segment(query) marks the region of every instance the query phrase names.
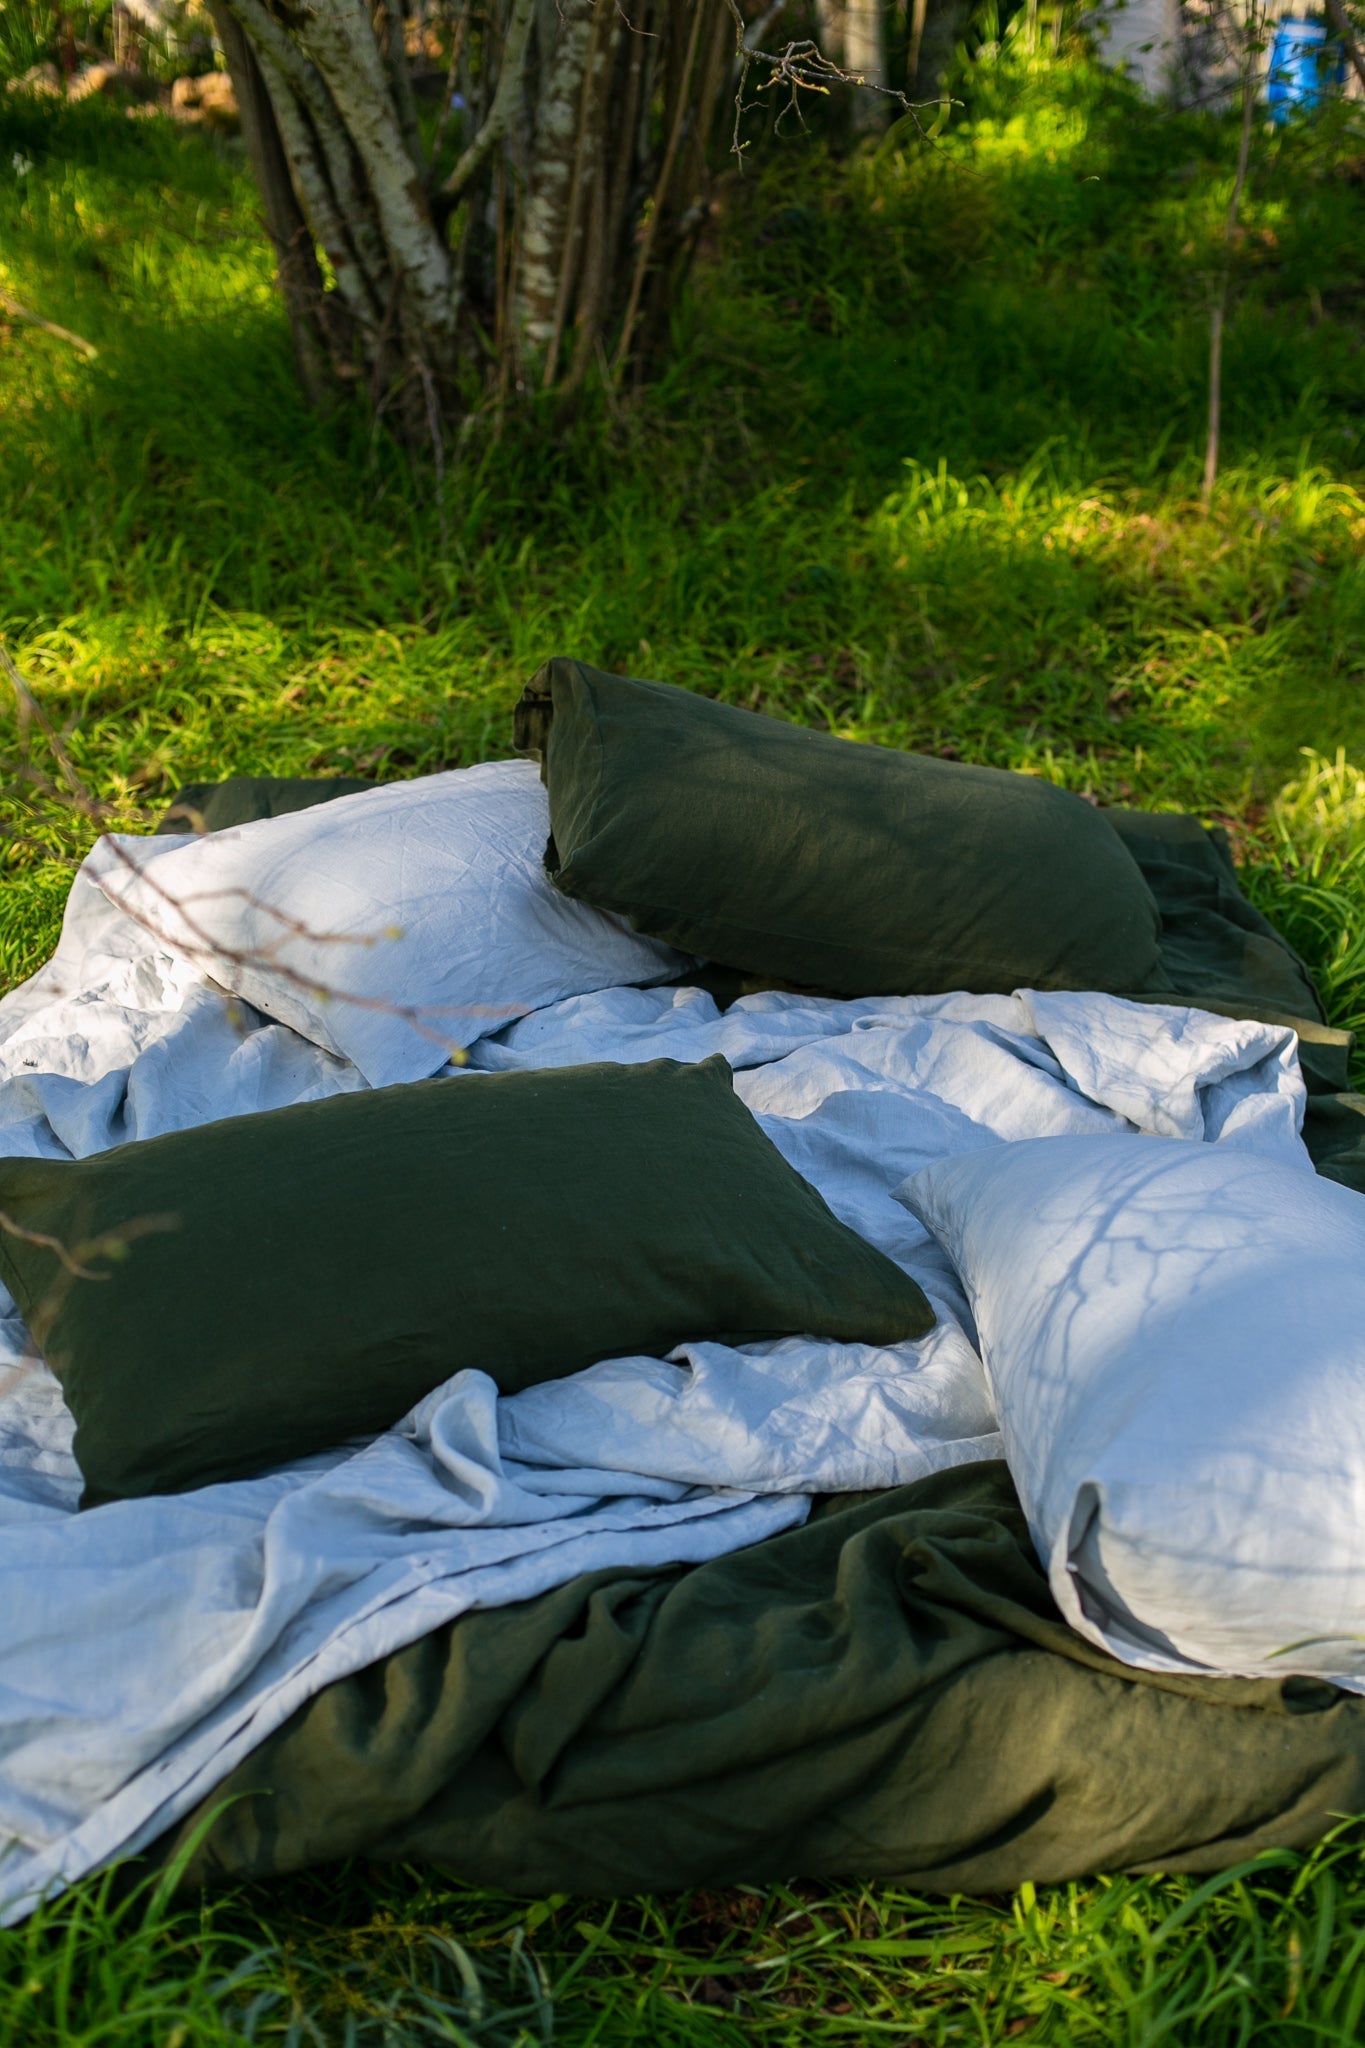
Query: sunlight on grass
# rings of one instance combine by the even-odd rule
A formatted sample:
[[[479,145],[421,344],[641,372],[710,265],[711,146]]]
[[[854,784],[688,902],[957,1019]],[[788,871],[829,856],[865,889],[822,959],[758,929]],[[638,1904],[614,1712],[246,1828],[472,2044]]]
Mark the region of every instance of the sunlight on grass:
[[[477,2048],[588,2048],[595,2042],[701,2048],[747,2039],[775,2048],[830,2048],[868,2040],[933,2048],[1022,2037],[1055,2048],[1074,2042],[1141,2048],[1355,2043],[1365,2010],[1365,1890],[1358,1853],[1339,1834],[1308,1856],[1273,1852],[1208,1878],[1114,1878],[983,1901],[916,1897],[891,1883],[827,1891],[813,1884],[603,1903],[554,1899],[530,1903],[445,1882],[431,1871],[355,1867],[232,1895],[186,1911],[148,1882],[129,1896],[93,1878],[0,1940],[0,2041],[144,2048],[144,2043],[341,2042],[371,2048],[445,2041]]]
[[[1329,761],[1306,747],[1304,773],[1286,784],[1269,809],[1266,824],[1267,849],[1274,857],[1256,870],[1253,893],[1260,907],[1283,929],[1311,965],[1334,1021],[1365,1036],[1365,773],[1350,763],[1341,747]]]

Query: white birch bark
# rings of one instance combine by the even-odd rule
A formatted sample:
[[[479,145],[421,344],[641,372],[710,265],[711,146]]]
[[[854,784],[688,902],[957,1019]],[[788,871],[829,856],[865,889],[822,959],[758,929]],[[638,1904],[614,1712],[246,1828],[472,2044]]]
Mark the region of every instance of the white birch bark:
[[[326,166],[309,123],[303,115],[293,91],[267,51],[257,48],[261,72],[297,183],[299,195],[312,230],[332,270],[335,287],[362,329],[373,330],[378,324],[382,310],[372,282],[355,253],[348,227],[335,201]]]
[[[440,136],[424,139],[400,49],[406,0],[212,0],[243,36],[284,158],[275,168],[255,166],[264,192],[272,174],[303,211],[289,232],[311,238],[333,275],[330,291],[310,249],[311,285],[294,296],[314,303],[336,381],[359,382],[374,408],[415,445],[439,448],[442,421],[468,388],[456,365],[492,351],[497,380],[577,386],[618,320],[627,352],[646,299],[669,289],[669,266],[650,262],[652,243],[670,253],[705,164],[686,153],[703,150],[728,58],[717,36],[714,62],[700,28],[723,17],[710,0],[461,0],[451,65],[466,106],[463,154],[439,185]],[[638,52],[621,62],[622,40],[637,38]]]
[[[313,128],[308,151],[321,166],[335,216],[345,224],[346,237],[375,309],[387,306],[391,288],[387,255],[356,155],[322,76],[301,47],[258,0],[227,0],[227,4],[253,43],[265,69],[265,59],[298,99],[293,125],[297,134],[301,112]],[[285,111],[277,106],[277,116],[285,133]],[[286,133],[286,145],[293,155],[293,139]],[[322,225],[315,220],[315,230],[323,237]],[[319,204],[329,203],[320,195]]]
[[[844,59],[845,68],[853,78],[870,87],[885,87],[887,80],[884,19],[884,0],[845,0],[843,25]],[[883,125],[889,104],[880,93],[873,91],[854,92],[852,103],[852,119],[855,130],[867,132]]]
[[[817,35],[821,53],[832,63],[841,67],[844,63],[844,30],[845,0],[816,0]]]
[[[563,0],[553,45],[541,48],[541,87],[533,140],[531,180],[526,197],[514,313],[523,361],[542,357],[554,331],[560,261],[568,215],[576,151],[578,117],[592,36],[593,18],[597,4],[611,5],[613,0]]]
[[[434,225],[422,181],[408,149],[368,11],[359,0],[323,0],[309,8],[299,27],[300,38],[314,60],[363,167],[392,276],[400,294],[400,311],[415,315],[417,325],[434,341],[450,323],[451,269],[448,253]]]

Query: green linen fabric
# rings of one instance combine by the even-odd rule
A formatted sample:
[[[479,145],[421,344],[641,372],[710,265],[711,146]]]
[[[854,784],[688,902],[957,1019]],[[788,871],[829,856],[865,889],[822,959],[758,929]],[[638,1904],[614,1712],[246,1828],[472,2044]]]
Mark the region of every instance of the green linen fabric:
[[[923,1335],[935,1320],[924,1294],[894,1263],[836,1219],[818,1194],[785,1162],[733,1091],[723,1058],[438,1079],[219,1121],[76,1161],[0,1160],[0,1207],[22,1234],[0,1234],[0,1271],[56,1374],[76,1421],[74,1451],[91,1500],[177,1490],[239,1476],[387,1427],[456,1370],[481,1368],[506,1392],[581,1369],[610,1354],[661,1354],[683,1339],[800,1333],[885,1344]]]
[[[1255,1682],[1136,1672],[1083,1642],[1057,1614],[1003,1464],[940,1474],[893,1493],[836,1503],[802,1529],[686,1571],[594,1573],[519,1606],[468,1615],[309,1701],[162,1842],[159,1855],[173,1855],[228,1800],[187,1864],[188,1884],[260,1877],[348,1855],[437,1862],[462,1879],[520,1892],[606,1895],[803,1877],[900,1880],[922,1891],[983,1893],[1121,1868],[1212,1871],[1270,1845],[1309,1845],[1338,1815],[1365,1809],[1365,1704],[1314,1680]]]
[[[1304,1119],[1303,1138],[1318,1173],[1365,1195],[1365,1096],[1348,1090],[1334,1093],[1310,1091]]]
[[[553,828],[546,866],[557,887],[688,953],[784,983],[843,995],[1010,991],[1017,986],[1114,990],[1142,987],[1157,968],[1160,918],[1154,898],[1122,840],[1084,800],[1036,778],[841,740],[665,685],[607,674],[576,661],[556,658],[537,672],[518,711],[516,744],[541,754]]]
[[[375,784],[356,778],[293,778],[245,775],[232,777],[218,783],[195,783],[180,788],[155,828],[158,834],[217,830],[295,812],[335,798],[371,789]]]
[[[1204,1008],[1216,1003],[1244,1016],[1247,1001],[1288,1018],[1325,1024],[1325,1014],[1308,968],[1288,942],[1242,893],[1226,832],[1185,815],[1148,813],[1114,808],[1100,812],[1130,852],[1157,900],[1162,920],[1158,962],[1141,993],[1189,998],[1197,993]]]
[[[1158,962],[1145,987],[1122,992],[1134,999],[1158,1004],[1187,1003],[1220,1014],[1288,1025],[1298,1032],[1300,1064],[1311,1097],[1304,1137],[1317,1164],[1327,1143],[1321,1098],[1347,1091],[1352,1034],[1327,1026],[1321,999],[1308,966],[1275,927],[1242,894],[1226,831],[1187,815],[1145,813],[1114,808],[1100,812],[1132,853],[1161,908],[1162,932]],[[1339,1119],[1333,1144],[1338,1155],[1347,1149]],[[1365,1188],[1365,1178],[1347,1182]]]

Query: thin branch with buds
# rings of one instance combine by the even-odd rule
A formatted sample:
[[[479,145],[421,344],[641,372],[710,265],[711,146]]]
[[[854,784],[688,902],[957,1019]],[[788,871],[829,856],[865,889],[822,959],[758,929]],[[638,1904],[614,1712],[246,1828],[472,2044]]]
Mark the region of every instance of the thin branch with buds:
[[[172,1231],[180,1227],[180,1218],[173,1214],[155,1214],[140,1218],[70,1247],[51,1234],[30,1230],[0,1209],[0,1232],[52,1252],[65,1273],[73,1278],[97,1282],[108,1281],[109,1273],[95,1271],[89,1261],[123,1257],[130,1245],[140,1237]]]
[[[143,862],[117,836],[105,834],[109,857],[158,902],[155,909],[132,899],[127,892],[100,884],[109,901],[161,944],[215,980],[224,965],[249,971],[267,967],[272,976],[300,993],[327,1002],[338,1002],[400,1019],[459,1064],[465,1051],[437,1026],[438,1019],[473,1019],[490,1023],[507,1023],[527,1013],[526,1004],[476,1005],[413,1005],[347,991],[280,958],[280,948],[295,939],[315,945],[372,946],[402,935],[393,929],[367,934],[319,931],[238,885],[177,896],[155,874],[156,855]],[[22,727],[31,724],[43,732],[67,786],[64,801],[104,834],[110,810],[92,796],[77,773],[63,740],[2,643],[0,663],[16,694]],[[278,927],[275,937],[250,949],[232,945],[199,920],[189,905],[232,898]],[[55,784],[46,782],[49,793],[60,796]]]
[[[781,6],[770,6],[752,27],[745,23],[738,0],[723,0],[735,24],[735,52],[737,75],[732,152],[742,161],[743,146],[740,131],[743,115],[755,102],[744,97],[750,74],[756,65],[767,68],[762,90],[787,87],[790,107],[799,111],[801,94],[814,92],[826,97],[835,86],[853,87],[895,102],[919,125],[919,108],[928,105],[938,106],[940,101],[915,101],[908,92],[876,82],[860,72],[848,70],[825,55],[816,42],[808,38],[790,40],[781,50],[771,51],[759,47],[759,36],[783,10]]]

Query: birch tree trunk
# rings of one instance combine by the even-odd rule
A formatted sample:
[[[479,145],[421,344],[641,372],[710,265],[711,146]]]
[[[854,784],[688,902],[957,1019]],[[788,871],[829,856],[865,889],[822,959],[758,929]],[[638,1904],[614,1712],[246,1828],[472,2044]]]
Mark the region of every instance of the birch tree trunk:
[[[504,391],[580,385],[594,371],[619,379],[637,367],[705,212],[710,167],[743,11],[731,0],[502,0],[208,0],[235,86],[303,384],[313,401],[359,385],[376,413],[410,443],[439,442],[446,426],[494,388]]]
[[[847,73],[853,82],[884,90],[888,83],[884,0],[817,0],[817,20],[821,47],[825,55]],[[855,95],[850,102],[854,130],[868,133],[885,124],[889,102],[876,90]]]

